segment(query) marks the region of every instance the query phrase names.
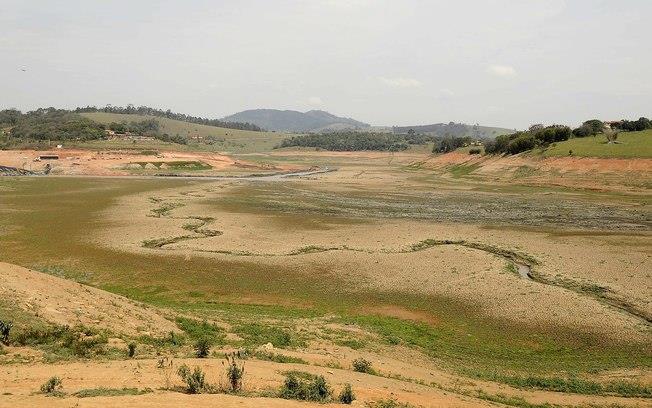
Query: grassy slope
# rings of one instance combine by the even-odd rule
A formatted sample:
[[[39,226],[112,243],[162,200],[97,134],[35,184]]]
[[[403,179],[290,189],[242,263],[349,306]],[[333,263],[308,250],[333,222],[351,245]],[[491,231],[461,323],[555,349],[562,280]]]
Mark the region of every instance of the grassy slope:
[[[652,130],[637,132],[624,132],[619,134],[618,138],[619,144],[606,144],[606,136],[600,135],[595,137],[577,138],[555,144],[542,152],[543,157],[569,156],[569,150],[572,150],[573,156],[586,157],[613,158],[652,158]]]
[[[188,138],[195,136],[203,136],[201,137],[213,136],[223,140],[223,142],[219,142],[212,146],[203,145],[206,150],[214,150],[211,148],[236,152],[255,152],[271,150],[274,146],[287,136],[283,133],[267,132],[257,132],[209,126],[164,118],[149,116],[107,113],[101,112],[93,113],[82,113],[82,115],[95,121],[100,123],[107,124],[112,122],[133,121],[140,121],[146,119],[154,119],[158,121],[160,125],[160,132],[172,135],[179,135]],[[200,146],[193,144],[192,147],[198,147],[202,150]]]

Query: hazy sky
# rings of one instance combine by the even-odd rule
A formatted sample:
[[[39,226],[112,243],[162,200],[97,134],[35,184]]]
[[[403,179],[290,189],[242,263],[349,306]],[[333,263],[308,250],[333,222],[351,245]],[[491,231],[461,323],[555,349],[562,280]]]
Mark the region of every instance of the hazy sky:
[[[42,106],[73,107],[83,105],[146,105],[196,115],[220,117],[249,108],[322,109],[378,125],[405,125],[454,121],[520,128],[536,122],[575,124],[592,117],[606,119],[652,117],[652,0],[475,0],[429,1],[407,0],[379,1],[357,0],[269,1],[239,0],[132,1],[62,0],[0,0],[0,107],[14,107],[24,110]]]

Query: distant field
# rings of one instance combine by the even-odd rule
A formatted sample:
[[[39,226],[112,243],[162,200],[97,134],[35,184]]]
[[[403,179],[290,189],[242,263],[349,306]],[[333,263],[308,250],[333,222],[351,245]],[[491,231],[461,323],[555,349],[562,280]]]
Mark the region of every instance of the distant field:
[[[102,112],[94,112],[92,113],[82,113],[83,116],[100,123],[140,121],[147,119],[155,119],[160,123],[160,132],[172,135],[178,135],[188,138],[199,136],[203,137],[212,136],[221,140],[212,145],[207,145],[200,143],[192,143],[189,147],[193,150],[215,150],[244,153],[268,151],[286,137],[284,133],[266,132],[258,132],[224,128],[210,126],[157,117],[151,116],[106,113]],[[126,142],[127,146],[132,142]]]
[[[570,156],[569,151],[572,151],[572,156],[587,157],[612,158],[652,158],[652,130],[647,130],[638,132],[624,132],[619,134],[617,144],[608,144],[605,136],[599,135],[594,137],[576,138],[555,144],[542,152],[543,157],[549,157]]]

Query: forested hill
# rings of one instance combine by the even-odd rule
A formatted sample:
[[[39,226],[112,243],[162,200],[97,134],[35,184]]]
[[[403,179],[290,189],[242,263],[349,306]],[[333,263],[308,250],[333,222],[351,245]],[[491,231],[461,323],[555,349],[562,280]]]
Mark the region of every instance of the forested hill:
[[[459,123],[450,122],[447,124],[441,123],[426,125],[404,126],[396,126],[392,128],[393,133],[398,134],[403,134],[407,133],[411,130],[418,134],[425,134],[433,136],[462,137],[470,137],[476,139],[491,139],[501,135],[512,133],[515,131],[511,129],[474,125],[470,125]]]
[[[99,108],[94,106],[81,107],[74,110],[77,113],[88,113],[99,112],[119,114],[129,114],[147,116],[161,117],[186,122],[218,127],[242,130],[257,131],[262,131],[263,129],[255,124],[244,121],[224,121],[217,119],[210,119],[172,112],[170,109],[164,111],[160,109],[144,106],[134,107],[132,104],[125,107],[106,105],[108,106]]]
[[[370,125],[350,118],[340,117],[324,111],[318,110],[313,110],[306,112],[302,112],[290,110],[262,109],[245,110],[244,111],[222,118],[223,121],[232,122],[243,122],[252,123],[264,129],[275,131],[304,132],[312,132],[335,131],[349,129],[368,129]]]

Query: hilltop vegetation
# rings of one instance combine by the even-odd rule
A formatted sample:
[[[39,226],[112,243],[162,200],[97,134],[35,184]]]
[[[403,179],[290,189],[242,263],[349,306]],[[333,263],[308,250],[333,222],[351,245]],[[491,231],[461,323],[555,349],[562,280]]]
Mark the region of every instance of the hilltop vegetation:
[[[82,116],[109,127],[113,123],[121,123],[140,122],[154,120],[158,123],[160,133],[169,135],[171,137],[180,137],[186,140],[190,148],[202,150],[212,150],[216,149],[241,153],[269,151],[287,135],[280,133],[264,132],[234,129],[197,124],[161,117],[157,117],[129,114],[123,114],[99,112],[81,113]]]
[[[261,109],[253,109],[240,112],[223,118],[224,121],[231,122],[248,122],[253,123],[265,129],[273,131],[308,132],[338,131],[348,129],[364,129],[369,127],[368,124],[349,118],[340,117],[321,110],[312,110],[305,113],[291,110]]]
[[[559,143],[553,144],[541,152],[544,157],[563,156],[570,156],[608,158],[648,158],[652,157],[652,129],[633,132],[625,132],[618,134],[617,143],[610,143],[606,136],[602,135],[596,135],[595,137],[575,138]]]
[[[173,112],[169,109],[165,111],[158,109],[145,106],[134,107],[132,104],[125,107],[107,105],[106,107],[100,108],[93,106],[89,106],[82,108],[76,108],[73,112],[80,113],[87,113],[98,112],[122,114],[137,115],[164,118],[210,126],[234,129],[254,131],[263,131],[260,127],[250,123],[234,121],[224,121],[217,119],[210,119],[183,114]]]
[[[52,108],[43,108],[25,113],[13,109],[0,111],[0,127],[5,129],[0,139],[0,148],[8,148],[18,143],[53,140],[61,141],[70,140],[80,140],[84,141],[102,139],[105,135],[103,126],[70,111]]]
[[[452,138],[461,137],[468,137],[476,139],[481,139],[494,138],[497,136],[513,132],[513,130],[504,128],[492,127],[476,125],[470,125],[459,123],[450,122],[447,124],[442,123],[427,125],[405,126],[400,127],[396,126],[392,128],[393,133],[398,134],[404,134],[412,131],[417,134],[422,134],[426,135]]]
[[[538,148],[546,149],[550,146],[573,139],[579,139],[604,135],[607,144],[619,144],[619,135],[633,130],[640,131],[652,128],[652,122],[648,119],[643,117],[635,121],[624,120],[606,123],[596,119],[586,121],[579,127],[573,130],[566,126],[558,125],[544,126],[539,124],[533,125],[526,131],[521,131],[511,134],[498,136],[495,140],[484,142],[485,152],[489,154],[516,154]],[[574,155],[573,145],[588,153],[587,148],[581,149],[596,143],[588,142],[574,142],[565,144],[568,149],[565,154]],[[602,150],[601,154],[606,154],[607,150]],[[644,151],[640,151],[639,154],[645,155]],[[555,155],[559,155],[559,149]],[[641,140],[644,144],[646,140]]]

